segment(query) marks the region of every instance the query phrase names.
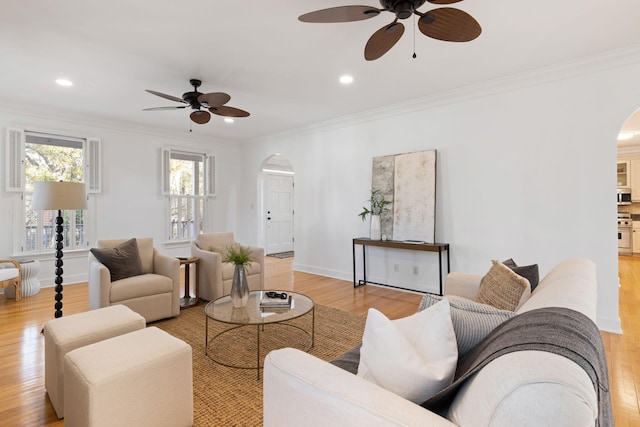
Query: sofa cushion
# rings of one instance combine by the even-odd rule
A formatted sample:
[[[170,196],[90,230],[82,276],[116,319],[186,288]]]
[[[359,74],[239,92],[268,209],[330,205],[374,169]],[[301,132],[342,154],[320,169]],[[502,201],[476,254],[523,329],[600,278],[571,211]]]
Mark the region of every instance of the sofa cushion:
[[[19,276],[19,270],[16,268],[0,268],[0,281],[8,280],[16,278],[20,277]]]
[[[369,309],[364,331],[357,375],[415,403],[420,403],[452,383],[458,358],[456,341],[450,315],[449,303],[446,299],[425,310],[421,311],[411,316],[393,321],[389,320],[386,316],[373,308]]]
[[[499,261],[493,260],[493,265],[487,274],[482,278],[475,301],[484,304],[488,304],[500,309],[514,311],[528,299],[531,293],[529,281],[516,273]]]
[[[568,259],[558,264],[549,271],[540,282],[534,294],[517,310],[519,314],[540,308],[553,306],[570,308],[586,315],[596,323],[597,317],[597,293],[596,268],[595,262],[585,259]]]
[[[215,252],[221,255],[221,260],[223,263],[226,258],[227,260],[228,254],[228,247],[220,247],[216,246],[216,247],[209,248],[211,252]]]
[[[143,297],[165,293],[171,293],[173,290],[173,281],[168,277],[157,274],[143,274],[137,276],[125,278],[112,283],[110,291],[110,302],[113,303]]]
[[[502,262],[504,265],[508,267],[512,270],[517,274],[529,280],[531,291],[532,293],[537,286],[539,282],[539,268],[537,264],[530,265],[526,266],[518,266],[512,258],[510,258]]]
[[[91,248],[90,251],[96,258],[100,262],[106,266],[109,270],[112,282],[126,278],[142,274],[143,272],[137,245],[136,238],[121,243],[114,247],[110,248]]]
[[[516,312],[505,310],[501,310],[489,305],[479,303],[462,297],[452,296],[445,296],[449,300],[451,317],[458,347],[458,356],[461,357],[472,349],[494,329],[503,322],[515,316]],[[426,294],[423,298],[419,306],[419,310],[424,310],[440,302],[444,297],[438,295]]]
[[[143,273],[154,273],[154,267],[153,263],[154,259],[154,253],[153,238],[136,238],[137,245]]]

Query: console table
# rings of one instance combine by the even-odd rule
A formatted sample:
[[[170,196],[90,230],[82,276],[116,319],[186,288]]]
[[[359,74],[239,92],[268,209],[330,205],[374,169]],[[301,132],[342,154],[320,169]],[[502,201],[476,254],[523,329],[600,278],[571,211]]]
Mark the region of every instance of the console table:
[[[353,264],[354,288],[363,285],[370,283],[407,290],[415,290],[379,283],[367,281],[366,276],[366,247],[370,246],[386,248],[420,251],[433,252],[438,252],[439,270],[439,294],[443,296],[443,280],[442,253],[446,251],[447,269],[448,274],[450,270],[449,243],[409,243],[404,241],[388,240],[372,240],[368,238],[360,237],[362,238],[354,238],[352,244]],[[356,274],[356,245],[362,245],[363,261],[363,280],[357,281]]]

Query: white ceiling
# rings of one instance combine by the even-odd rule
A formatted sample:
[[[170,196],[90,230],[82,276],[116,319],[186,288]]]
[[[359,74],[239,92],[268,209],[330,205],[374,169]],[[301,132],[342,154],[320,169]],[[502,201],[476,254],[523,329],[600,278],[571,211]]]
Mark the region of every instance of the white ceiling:
[[[467,0],[453,5],[473,15],[484,29],[480,37],[472,42],[457,44],[428,39],[418,31],[415,40],[416,59],[412,59],[414,39],[412,19],[405,20],[406,31],[399,43],[379,61],[365,62],[362,52],[369,35],[394,19],[389,12],[365,21],[335,24],[299,23],[297,16],[317,9],[353,4],[380,6],[376,0],[259,0],[237,1],[205,0],[3,0],[0,15],[0,103],[16,110],[68,114],[84,119],[131,123],[184,132],[189,130],[188,110],[144,112],[142,108],[178,105],[145,92],[150,89],[179,97],[190,89],[189,78],[202,79],[201,92],[221,91],[232,95],[228,105],[249,111],[252,115],[229,125],[216,115],[207,125],[193,125],[194,133],[236,140],[246,140],[428,96],[445,91],[639,44],[640,40],[640,1],[636,0],[569,0],[559,1]],[[348,87],[338,84],[338,77],[345,72],[353,75],[356,81]],[[76,82],[72,88],[60,88],[53,82],[61,76]],[[426,4],[419,9],[423,12],[439,6]]]

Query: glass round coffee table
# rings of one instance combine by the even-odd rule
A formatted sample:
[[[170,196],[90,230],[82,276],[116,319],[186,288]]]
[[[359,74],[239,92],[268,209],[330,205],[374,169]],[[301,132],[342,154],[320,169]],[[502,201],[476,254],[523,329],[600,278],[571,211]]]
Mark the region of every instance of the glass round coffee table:
[[[206,322],[205,343],[205,354],[217,363],[228,367],[244,369],[256,369],[259,380],[260,374],[261,335],[270,333],[276,328],[292,328],[295,333],[301,333],[308,342],[302,350],[307,351],[313,347],[315,328],[315,308],[313,300],[304,294],[288,291],[274,291],[279,293],[283,292],[291,296],[291,307],[261,307],[260,302],[265,291],[251,291],[246,307],[240,308],[233,308],[230,296],[224,296],[208,303],[205,307]],[[224,360],[221,354],[222,350],[233,351],[233,349],[223,348],[227,344],[247,341],[247,329],[256,328],[250,339],[255,336],[256,363],[241,363],[230,360]],[[209,337],[209,319],[232,326],[215,333],[210,339]],[[300,322],[296,324],[288,322],[311,313],[311,324],[306,328]],[[282,342],[276,342],[281,347],[287,346],[286,337],[277,332],[268,337],[272,341],[282,338]],[[239,334],[234,338],[233,333]],[[245,343],[245,351],[248,344]]]

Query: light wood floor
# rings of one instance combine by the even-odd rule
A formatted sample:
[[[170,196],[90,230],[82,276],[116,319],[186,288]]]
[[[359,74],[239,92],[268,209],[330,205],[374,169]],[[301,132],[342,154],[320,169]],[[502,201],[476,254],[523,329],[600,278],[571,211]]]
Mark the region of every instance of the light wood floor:
[[[0,426],[63,426],[63,421],[57,419],[44,389],[44,339],[40,333],[43,323],[53,317],[53,288],[43,288],[38,295],[25,298],[17,303],[0,295]],[[640,426],[640,413],[638,400],[640,380],[640,321],[636,312],[640,307],[640,258],[620,257],[621,296],[620,313],[624,335],[603,333],[610,370],[610,380],[616,425],[622,427]],[[421,299],[420,295],[381,287],[369,286],[353,289],[351,282],[291,271],[292,259],[280,260],[266,257],[266,286],[275,289],[295,290],[310,295],[315,303],[365,315],[369,307],[375,307],[391,318],[403,317],[414,313]],[[65,285],[63,313],[67,315],[88,310],[88,293],[86,284]]]

